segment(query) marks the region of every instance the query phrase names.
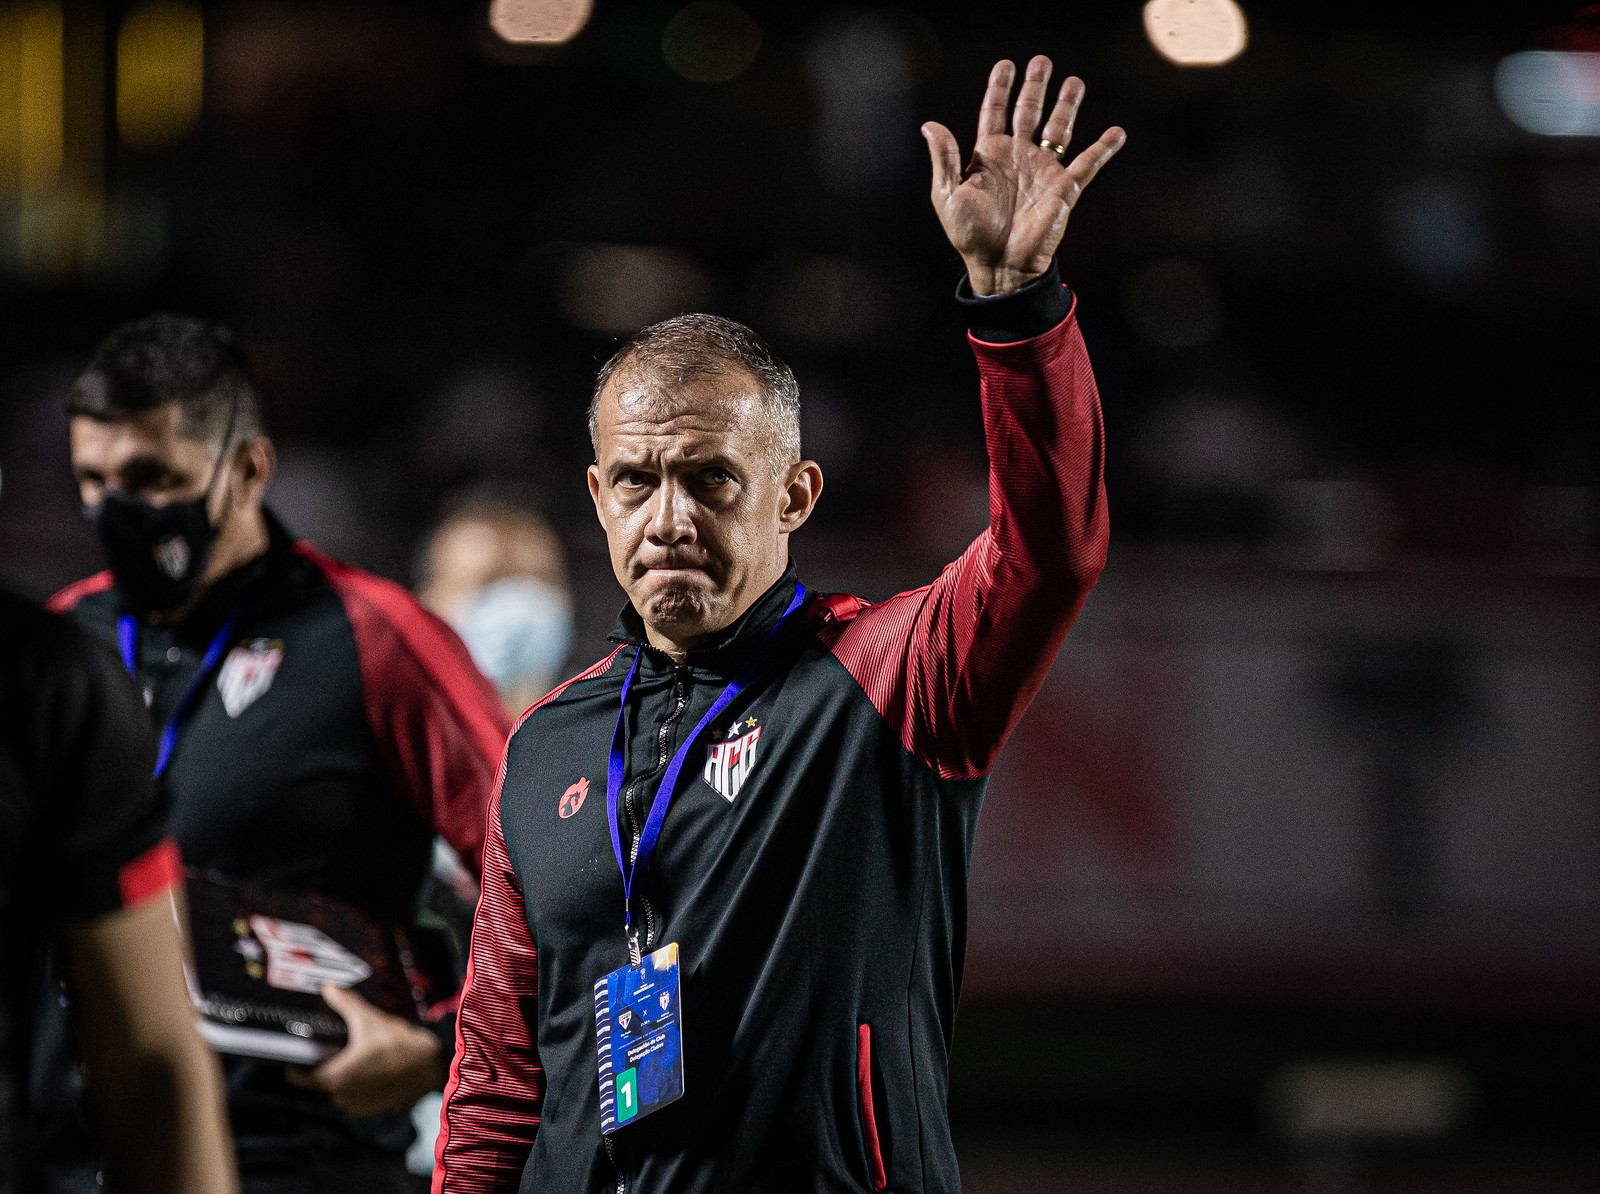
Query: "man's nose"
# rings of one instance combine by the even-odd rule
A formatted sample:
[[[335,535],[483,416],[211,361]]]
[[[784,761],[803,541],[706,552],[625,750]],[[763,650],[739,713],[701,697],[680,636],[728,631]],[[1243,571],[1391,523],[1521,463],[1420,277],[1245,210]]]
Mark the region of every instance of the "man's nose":
[[[693,517],[693,501],[683,486],[667,481],[661,485],[651,499],[650,520],[647,533],[652,540],[665,545],[693,542],[698,535]]]

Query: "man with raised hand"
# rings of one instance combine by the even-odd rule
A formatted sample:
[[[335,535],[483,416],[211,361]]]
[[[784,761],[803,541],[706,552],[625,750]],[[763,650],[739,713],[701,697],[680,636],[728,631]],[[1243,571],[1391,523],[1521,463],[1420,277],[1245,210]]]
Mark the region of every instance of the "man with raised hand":
[[[1070,162],[1064,154],[1084,85],[1069,77],[1042,127],[1051,63],[1030,61],[1007,133],[1013,64],[996,64],[982,105],[975,153],[965,173],[951,132],[929,123],[934,207],[968,271],[957,293],[971,325],[991,468],[989,528],[933,584],[874,605],[852,596],[808,593],[788,560],[788,536],[804,524],[823,488],[820,467],[801,458],[795,378],[749,328],[712,316],[683,316],[638,332],[600,372],[589,419],[596,455],[588,483],[628,603],[613,634],[616,650],[531,709],[512,736],[490,817],[479,908],[437,1154],[434,1191],[958,1190],[959,1176],[946,1113],[947,1059],[963,964],[969,860],[984,783],[998,750],[1041,682],[1104,564],[1107,536],[1101,419],[1095,381],[1054,256],[1076,199],[1125,138],[1114,128]]]

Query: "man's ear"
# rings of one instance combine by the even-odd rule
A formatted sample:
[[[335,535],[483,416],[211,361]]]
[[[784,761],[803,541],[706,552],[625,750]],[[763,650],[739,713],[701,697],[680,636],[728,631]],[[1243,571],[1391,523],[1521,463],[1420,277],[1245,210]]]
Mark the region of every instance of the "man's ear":
[[[269,437],[257,435],[247,440],[236,449],[232,481],[235,487],[237,505],[242,508],[250,508],[260,504],[275,468],[276,460],[275,447]]]
[[[785,474],[779,512],[780,533],[788,534],[798,530],[810,516],[822,492],[824,482],[821,468],[815,461],[805,460],[791,465]]]
[[[587,480],[589,490],[596,514],[603,527],[605,523],[601,508],[601,498],[600,494],[601,482],[598,464],[591,464],[587,470]]]

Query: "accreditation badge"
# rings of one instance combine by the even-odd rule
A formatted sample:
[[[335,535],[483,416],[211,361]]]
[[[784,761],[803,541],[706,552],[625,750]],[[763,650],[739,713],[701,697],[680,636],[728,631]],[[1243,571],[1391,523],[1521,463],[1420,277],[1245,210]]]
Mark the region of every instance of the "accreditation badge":
[[[602,1133],[607,1134],[683,1096],[684,1080],[680,1011],[679,946],[671,942],[643,958],[640,964],[624,966],[604,976],[595,986],[598,1073]]]

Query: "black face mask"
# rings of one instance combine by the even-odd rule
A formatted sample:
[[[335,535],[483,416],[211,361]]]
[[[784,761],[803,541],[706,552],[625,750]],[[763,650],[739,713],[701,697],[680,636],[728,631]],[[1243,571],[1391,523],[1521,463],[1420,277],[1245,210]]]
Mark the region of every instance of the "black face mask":
[[[165,612],[183,605],[194,594],[220,529],[209,520],[208,503],[216,486],[226,481],[228,453],[239,412],[237,392],[205,492],[190,501],[155,507],[116,491],[108,491],[99,505],[85,511],[93,522],[106,562],[124,599],[139,613]]]
[[[166,611],[182,605],[191,597],[203,573],[218,532],[207,515],[209,491],[197,499],[156,508],[119,492],[108,492],[98,506],[89,511],[103,554],[122,595],[135,610],[144,613]]]

